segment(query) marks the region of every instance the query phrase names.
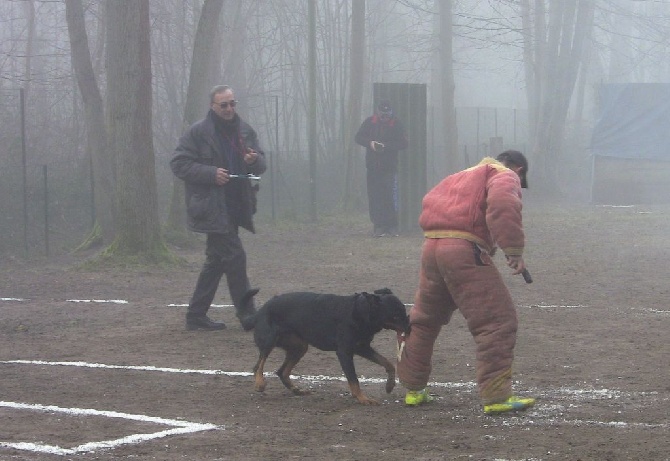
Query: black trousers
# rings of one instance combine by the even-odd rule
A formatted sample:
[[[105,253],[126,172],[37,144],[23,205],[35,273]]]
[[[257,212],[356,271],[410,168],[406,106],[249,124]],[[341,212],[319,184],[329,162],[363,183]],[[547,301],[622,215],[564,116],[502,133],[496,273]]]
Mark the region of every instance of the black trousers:
[[[398,224],[397,207],[397,190],[396,171],[380,169],[367,168],[367,188],[370,219],[376,230],[387,231],[397,229]]]
[[[241,306],[240,301],[242,297],[250,287],[247,272],[246,254],[236,228],[236,231],[223,234],[207,234],[206,254],[206,260],[198,278],[196,286],[188,308],[187,316],[194,316],[206,314],[210,307],[217,291],[221,278],[225,274],[230,295],[237,312],[251,306]],[[253,307],[253,299],[249,303]]]

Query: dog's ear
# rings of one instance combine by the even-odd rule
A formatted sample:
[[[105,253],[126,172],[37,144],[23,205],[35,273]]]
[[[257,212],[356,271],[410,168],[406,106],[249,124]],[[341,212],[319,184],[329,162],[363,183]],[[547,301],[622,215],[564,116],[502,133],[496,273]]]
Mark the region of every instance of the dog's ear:
[[[356,296],[354,303],[353,316],[356,321],[361,324],[366,325],[370,324],[371,320],[371,307],[374,301],[377,296],[370,294],[366,292],[362,292]]]
[[[383,289],[378,289],[374,291],[374,294],[380,295],[384,295],[393,294],[391,290],[388,288],[381,288]]]
[[[354,304],[352,314],[354,320],[358,323],[366,324],[369,323],[369,304],[368,300],[369,294],[365,292],[360,293],[356,293],[354,299]]]
[[[381,305],[381,299],[379,294],[371,294],[363,292],[356,297],[353,313],[354,319],[362,324],[376,328],[381,325],[380,309]]]

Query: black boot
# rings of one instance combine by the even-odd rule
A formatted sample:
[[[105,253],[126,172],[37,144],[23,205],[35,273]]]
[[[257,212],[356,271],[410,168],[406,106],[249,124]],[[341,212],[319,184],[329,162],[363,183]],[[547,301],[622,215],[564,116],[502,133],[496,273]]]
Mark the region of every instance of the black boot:
[[[186,314],[186,329],[189,330],[208,330],[206,331],[222,330],[226,328],[225,323],[212,321],[206,314]]]

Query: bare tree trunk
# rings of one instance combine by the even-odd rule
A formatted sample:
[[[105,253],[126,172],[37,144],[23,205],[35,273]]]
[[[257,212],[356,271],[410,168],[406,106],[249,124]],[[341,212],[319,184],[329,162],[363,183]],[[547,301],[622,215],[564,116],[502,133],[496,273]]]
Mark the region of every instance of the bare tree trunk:
[[[248,28],[244,15],[250,7],[244,5],[244,2],[237,2],[232,12],[232,5],[227,11],[228,15],[234,18],[230,35],[230,43],[228,47],[227,58],[224,63],[226,79],[224,83],[232,86],[235,90],[236,99],[243,98],[237,110],[243,110],[248,107],[248,101],[245,96],[248,79],[246,74],[245,55],[239,51],[246,49],[245,45]]]
[[[24,3],[24,7],[26,11],[28,36],[26,42],[24,77],[24,82],[23,86],[25,91],[26,99],[30,97],[30,91],[32,76],[32,59],[34,51],[35,39],[35,8],[33,0],[29,0]]]
[[[537,120],[538,115],[539,101],[538,91],[540,86],[539,79],[539,71],[535,53],[538,48],[537,43],[540,38],[538,29],[535,17],[532,12],[530,4],[530,0],[521,0],[521,11],[523,38],[523,46],[524,66],[526,86],[526,95],[528,108],[531,143],[533,146],[535,133],[533,122]]]
[[[533,81],[535,100],[529,99],[529,104],[534,103],[537,107],[529,106],[531,130],[533,170],[548,192],[558,192],[559,186],[558,177],[560,169],[564,135],[570,102],[572,98],[583,52],[583,45],[589,34],[589,28],[593,27],[594,0],[567,0],[559,2],[549,2],[548,27],[545,34],[545,0],[536,0],[534,15],[524,23],[534,23],[534,42],[524,41],[526,46],[533,42],[535,47],[532,53],[526,50],[525,56],[535,56],[535,61],[532,67],[535,73],[532,80],[527,74],[527,81]],[[525,11],[529,11],[528,4],[524,1]]]
[[[631,64],[633,54],[632,49],[633,47],[631,38],[634,36],[633,27],[633,14],[616,14],[614,17],[614,29],[616,33],[612,34],[609,59],[608,79],[610,83],[631,81],[632,73],[630,64]],[[631,1],[615,0],[612,5],[621,11],[626,11]]]
[[[317,167],[318,149],[317,126],[316,120],[317,112],[317,76],[316,29],[317,5],[316,0],[308,0],[308,9],[307,13],[308,29],[308,94],[307,98],[308,104],[308,144],[309,166],[310,190],[310,204],[309,208],[311,221],[315,223],[318,219],[317,194]]]
[[[355,209],[360,205],[363,197],[361,181],[355,181],[360,176],[355,174],[355,165],[360,162],[356,158],[360,153],[360,147],[355,144],[354,137],[360,123],[361,109],[365,79],[365,12],[366,8],[365,0],[352,0],[352,21],[350,55],[349,99],[347,104],[346,127],[344,135],[345,159],[345,186],[343,204],[345,210]]]
[[[71,46],[72,63],[84,106],[87,137],[87,154],[91,160],[94,190],[94,200],[96,223],[100,234],[91,236],[100,239],[102,243],[111,243],[115,234],[114,225],[114,201],[115,167],[113,159],[106,150],[107,137],[105,129],[104,106],[93,68],[85,25],[84,12],[81,0],[65,0],[66,16]]]
[[[115,152],[117,161],[117,206],[116,239],[108,251],[111,256],[139,258],[139,262],[156,262],[166,257],[166,250],[161,237],[157,203],[157,192],[155,172],[155,161],[152,136],[152,88],[149,4],[149,0],[138,0],[131,2],[107,1],[106,12],[108,20],[107,51],[107,118],[110,152]]]
[[[453,4],[452,0],[443,0],[439,2],[440,39],[439,37],[440,48],[441,92],[443,119],[445,124],[444,135],[444,140],[447,171],[449,173],[454,172],[459,169],[458,140],[456,115],[454,97],[455,87],[453,67],[453,28],[452,24],[453,16]]]
[[[577,90],[574,118],[581,126],[584,119],[583,115],[584,111],[586,88],[589,75],[591,71],[591,58],[593,54],[593,27],[588,27],[584,32],[584,40],[580,62],[578,79],[576,84]]]
[[[217,35],[221,12],[223,7],[224,0],[206,0],[203,6],[197,28],[191,64],[189,81],[185,106],[184,121],[184,128],[188,127],[204,115],[208,106],[207,96],[210,89],[214,84],[211,80],[214,73],[211,69],[219,67],[219,63],[214,57],[214,49],[220,50],[216,40],[211,39]],[[187,235],[184,190],[184,185],[182,181],[175,179],[166,229],[171,237],[183,238]]]

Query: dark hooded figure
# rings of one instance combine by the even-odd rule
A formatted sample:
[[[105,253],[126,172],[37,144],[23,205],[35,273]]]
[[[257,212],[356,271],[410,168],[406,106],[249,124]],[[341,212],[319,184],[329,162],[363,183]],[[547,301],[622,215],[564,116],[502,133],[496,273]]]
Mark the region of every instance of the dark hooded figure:
[[[373,237],[398,236],[397,176],[398,154],[409,146],[404,126],[394,114],[389,100],[382,100],[378,105],[375,114],[364,120],[355,137],[356,143],[366,148],[367,189],[370,219],[373,225]]]

